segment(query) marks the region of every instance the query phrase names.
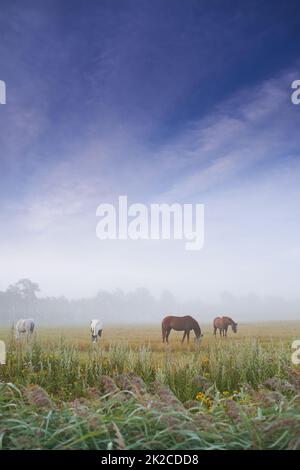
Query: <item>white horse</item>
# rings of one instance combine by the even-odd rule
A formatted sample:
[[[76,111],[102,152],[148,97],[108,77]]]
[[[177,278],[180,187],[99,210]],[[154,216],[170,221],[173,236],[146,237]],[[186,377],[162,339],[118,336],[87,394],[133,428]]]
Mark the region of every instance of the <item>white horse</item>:
[[[29,339],[33,333],[35,326],[34,320],[32,319],[21,319],[17,321],[16,326],[16,339],[19,339],[22,333],[27,335],[27,339]]]
[[[90,325],[92,336],[92,342],[95,343],[97,342],[98,336],[101,337],[102,332],[103,328],[103,324],[102,320],[98,319],[95,319],[91,321]]]

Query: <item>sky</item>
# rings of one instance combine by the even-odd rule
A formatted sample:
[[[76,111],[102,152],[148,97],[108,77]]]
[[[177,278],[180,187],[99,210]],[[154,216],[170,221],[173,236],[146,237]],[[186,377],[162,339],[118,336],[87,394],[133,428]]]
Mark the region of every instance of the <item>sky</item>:
[[[213,300],[227,291],[234,295],[276,296],[289,300],[299,299],[300,255],[299,237],[300,221],[300,154],[300,107],[291,103],[291,82],[300,79],[300,6],[298,1],[181,1],[175,0],[69,1],[0,1],[0,80],[6,81],[7,103],[0,106],[0,291],[25,276],[39,283],[43,295],[66,295],[74,298],[93,295],[100,289],[112,291],[118,287],[127,291],[143,286],[156,295],[167,289],[182,300]],[[201,203],[205,205],[205,241],[202,251],[186,252],[183,241],[100,241],[96,236],[96,208],[101,202],[116,203],[118,195],[127,195],[130,203]]]

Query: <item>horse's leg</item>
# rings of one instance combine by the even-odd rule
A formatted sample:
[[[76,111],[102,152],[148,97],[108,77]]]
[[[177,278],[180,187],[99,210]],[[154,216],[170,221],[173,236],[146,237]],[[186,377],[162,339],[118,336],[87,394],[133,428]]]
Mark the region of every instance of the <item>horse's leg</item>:
[[[216,338],[216,333],[217,329],[214,325],[214,329],[213,334]]]
[[[187,333],[187,341],[189,344],[190,334],[190,330],[188,330]]]
[[[222,335],[222,329],[220,327],[219,331],[220,333],[220,338]]]
[[[228,327],[229,326],[225,327],[225,336],[227,339],[227,333]]]
[[[162,326],[162,338],[164,344],[165,342],[166,332],[163,325]]]
[[[184,332],[183,337],[181,343],[183,343],[186,336],[187,332],[185,329]]]

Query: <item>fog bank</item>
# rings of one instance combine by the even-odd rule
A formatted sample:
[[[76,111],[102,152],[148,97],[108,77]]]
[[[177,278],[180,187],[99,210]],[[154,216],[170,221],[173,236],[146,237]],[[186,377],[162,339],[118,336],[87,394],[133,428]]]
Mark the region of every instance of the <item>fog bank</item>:
[[[176,299],[175,295],[168,291],[164,291],[160,296],[156,297],[146,288],[141,287],[129,292],[118,289],[111,292],[100,289],[95,296],[76,300],[63,297],[40,297],[39,285],[27,279],[23,279],[8,287],[4,292],[0,292],[0,325],[12,325],[18,318],[27,317],[33,317],[37,323],[44,325],[60,325],[71,324],[76,325],[88,323],[92,318],[102,318],[106,323],[115,324],[145,323],[149,324],[160,322],[163,317],[170,314],[175,315],[193,315],[199,322],[208,323],[216,316],[229,315],[239,322],[278,320],[300,320],[300,299],[292,301],[274,297],[261,297],[254,294],[238,297],[226,292],[219,296],[214,302],[208,303],[198,299],[182,302]]]

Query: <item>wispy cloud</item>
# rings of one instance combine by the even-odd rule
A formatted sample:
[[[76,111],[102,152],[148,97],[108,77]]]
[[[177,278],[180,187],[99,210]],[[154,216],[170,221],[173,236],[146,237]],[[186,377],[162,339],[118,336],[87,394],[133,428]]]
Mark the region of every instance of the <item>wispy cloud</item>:
[[[226,182],[230,185],[234,184],[253,171],[264,171],[268,165],[275,165],[288,158],[299,158],[297,150],[300,142],[300,138],[297,131],[299,119],[290,101],[290,83],[295,73],[286,72],[276,79],[269,80],[251,90],[243,90],[217,106],[210,114],[200,121],[192,123],[190,127],[159,153],[158,160],[162,160],[162,167],[167,171],[177,170],[174,182],[170,181],[170,187],[160,195],[161,199],[174,200],[202,196],[209,190],[216,190]]]

